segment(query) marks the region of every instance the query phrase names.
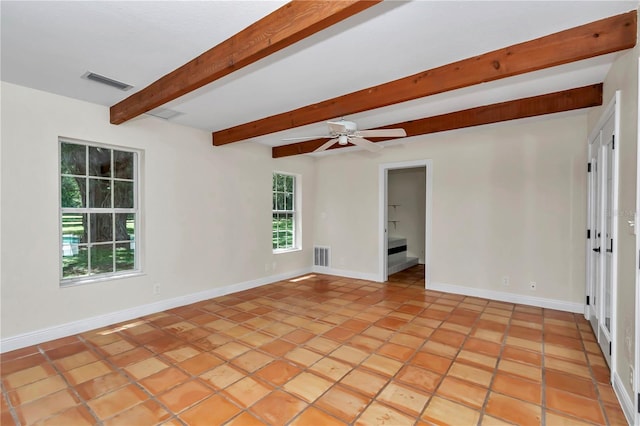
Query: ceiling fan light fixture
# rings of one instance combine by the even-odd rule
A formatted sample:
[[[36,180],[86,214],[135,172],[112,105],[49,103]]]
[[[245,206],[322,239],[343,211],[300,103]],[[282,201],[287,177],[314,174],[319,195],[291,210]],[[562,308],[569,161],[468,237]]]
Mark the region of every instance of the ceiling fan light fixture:
[[[338,139],[338,143],[341,145],[347,145],[348,141],[348,139],[347,135],[340,135]]]

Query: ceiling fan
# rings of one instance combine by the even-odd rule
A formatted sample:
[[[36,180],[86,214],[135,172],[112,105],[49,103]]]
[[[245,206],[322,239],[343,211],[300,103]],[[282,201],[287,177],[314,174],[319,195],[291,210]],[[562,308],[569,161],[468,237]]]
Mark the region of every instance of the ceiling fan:
[[[383,148],[382,146],[366,139],[368,137],[383,137],[387,138],[404,137],[407,135],[405,130],[401,128],[391,129],[365,130],[358,131],[356,123],[342,119],[338,121],[328,121],[329,135],[304,137],[283,139],[285,141],[324,138],[331,138],[313,152],[320,152],[326,150],[337,143],[344,146],[350,143],[363,148],[369,151],[376,152]]]

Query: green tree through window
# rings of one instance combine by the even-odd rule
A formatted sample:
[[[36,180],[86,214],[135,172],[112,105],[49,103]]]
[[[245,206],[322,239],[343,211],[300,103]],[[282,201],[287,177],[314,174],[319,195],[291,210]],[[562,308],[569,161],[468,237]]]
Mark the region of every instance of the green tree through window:
[[[138,263],[135,236],[138,218],[137,199],[137,153],[103,146],[96,146],[75,142],[61,141],[60,149],[61,203],[61,225],[62,277],[63,281],[73,281],[98,275],[116,275],[137,270]]]
[[[296,176],[282,173],[273,173],[272,194],[272,246],[274,251],[281,250],[287,250],[296,248]]]

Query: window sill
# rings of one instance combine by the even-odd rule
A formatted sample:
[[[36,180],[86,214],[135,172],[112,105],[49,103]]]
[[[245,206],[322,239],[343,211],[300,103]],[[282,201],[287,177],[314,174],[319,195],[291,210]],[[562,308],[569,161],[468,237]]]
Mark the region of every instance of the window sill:
[[[296,248],[286,249],[281,249],[273,250],[273,254],[279,254],[295,252],[302,251],[302,249],[297,247]]]
[[[74,279],[62,280],[60,283],[60,288],[66,288],[109,281],[132,278],[146,275],[141,271],[132,271],[130,272],[114,275],[103,276],[85,277]]]

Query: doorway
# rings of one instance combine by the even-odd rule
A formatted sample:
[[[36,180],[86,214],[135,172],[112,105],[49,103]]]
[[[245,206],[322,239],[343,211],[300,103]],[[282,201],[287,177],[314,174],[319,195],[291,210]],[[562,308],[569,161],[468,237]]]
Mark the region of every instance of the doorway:
[[[419,160],[396,163],[381,164],[379,170],[379,282],[386,282],[389,275],[408,265],[420,263],[425,264],[425,288],[428,288],[430,281],[430,254],[431,183],[432,165],[431,160]]]
[[[616,320],[615,302],[616,298],[616,279],[617,251],[615,247],[617,228],[617,179],[618,161],[615,146],[615,136],[617,132],[617,103],[618,93],[605,110],[598,124],[589,137],[588,159],[588,170],[587,263],[587,286],[586,317],[590,322],[602,351],[612,373],[615,372],[612,339],[615,334]]]

